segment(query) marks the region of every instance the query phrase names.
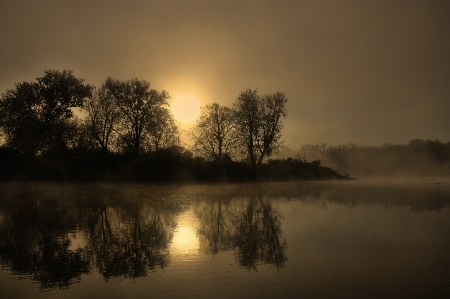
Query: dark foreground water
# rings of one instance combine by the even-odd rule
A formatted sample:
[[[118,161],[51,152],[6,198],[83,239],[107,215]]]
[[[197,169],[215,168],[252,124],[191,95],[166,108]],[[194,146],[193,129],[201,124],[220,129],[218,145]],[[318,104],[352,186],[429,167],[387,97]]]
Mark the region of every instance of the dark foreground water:
[[[403,181],[362,180],[324,183],[284,183],[174,186],[151,186],[131,184],[61,184],[0,183],[0,298],[297,298],[450,298],[450,180],[423,179]]]

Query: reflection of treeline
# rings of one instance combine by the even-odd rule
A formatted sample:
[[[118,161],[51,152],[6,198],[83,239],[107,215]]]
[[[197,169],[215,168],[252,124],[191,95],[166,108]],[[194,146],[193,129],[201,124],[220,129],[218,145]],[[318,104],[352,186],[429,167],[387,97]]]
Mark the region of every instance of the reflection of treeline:
[[[81,275],[97,270],[106,279],[113,277],[128,277],[133,278],[147,275],[152,269],[165,267],[169,263],[168,250],[172,237],[174,224],[172,214],[180,209],[174,206],[156,203],[152,206],[144,205],[142,200],[125,199],[123,193],[111,192],[110,188],[97,188],[79,191],[76,186],[55,187],[53,184],[40,187],[25,188],[21,191],[5,192],[1,208],[6,212],[0,230],[0,259],[1,265],[20,275],[27,275],[39,282],[42,289],[55,288],[68,288],[71,284],[80,280]],[[83,235],[81,247],[74,247],[72,233],[78,233]],[[141,194],[135,190],[128,190],[133,195]]]
[[[216,254],[222,251],[233,249],[238,263],[242,268],[257,270],[257,266],[260,264],[274,265],[279,268],[284,266],[287,259],[286,254],[287,243],[283,237],[283,233],[281,227],[281,222],[282,216],[278,210],[274,208],[270,201],[264,201],[260,193],[258,196],[252,196],[247,200],[240,201],[240,204],[233,203],[230,199],[224,199],[220,198],[200,203],[194,203],[194,209],[200,221],[200,226],[198,232],[202,249],[209,253]]]
[[[14,273],[27,276],[39,282],[42,289],[55,288],[68,288],[71,284],[80,280],[82,275],[97,271],[106,279],[117,277],[134,278],[144,276],[155,269],[167,267],[169,263],[169,247],[177,224],[174,220],[175,216],[193,204],[186,197],[187,191],[175,196],[160,188],[137,186],[116,186],[68,185],[64,186],[47,184],[33,186],[18,184],[10,184],[14,188],[4,191],[0,203],[2,214],[0,225],[0,264]],[[284,265],[286,244],[282,236],[280,213],[260,197],[253,196],[241,205],[230,206],[228,199],[221,210],[222,204],[196,201],[196,210],[200,221],[199,234],[201,244],[211,244],[212,254],[232,248],[235,252],[238,262],[242,267],[255,269],[259,263],[273,264],[279,267]],[[223,246],[218,246],[218,235],[223,235],[230,231],[230,238],[223,242]],[[79,240],[79,244],[73,244],[73,240]],[[212,234],[208,233],[210,229],[216,230]],[[196,190],[189,196],[196,196]],[[78,234],[76,238],[72,237],[74,233]]]
[[[17,274],[30,276],[34,280],[39,281],[42,289],[55,288],[67,288],[73,283],[79,281],[81,274],[91,272],[91,266],[87,254],[80,250],[69,250],[70,243],[69,239],[60,233],[62,228],[75,227],[80,216],[74,202],[67,206],[59,196],[50,195],[50,193],[39,194],[37,198],[23,190],[17,194],[17,190],[3,190],[1,210],[5,211],[3,222],[0,228],[0,261],[2,266]]]
[[[446,175],[450,174],[450,142],[445,143],[438,140],[429,140],[415,139],[406,144],[394,144],[386,143],[381,146],[359,146],[353,143],[343,145],[327,146],[327,143],[321,143],[314,145],[303,145],[297,155],[300,159],[307,160],[311,160],[320,159],[323,165],[327,165],[341,173],[350,173],[354,176],[361,175]]]
[[[180,130],[170,110],[170,97],[167,92],[154,90],[147,81],[135,79],[123,81],[108,77],[101,86],[95,87],[74,76],[71,71],[48,71],[33,82],[23,82],[2,94],[0,101],[0,179],[47,180],[110,180],[171,181],[200,181],[308,178],[338,178],[339,176],[328,169],[320,169],[319,164],[299,163],[292,161],[281,161],[267,165],[267,161],[282,145],[282,121],[287,115],[285,94],[279,91],[271,94],[259,95],[256,89],[240,92],[231,108],[214,103],[204,106],[196,124],[188,133],[194,145],[188,149],[180,143]],[[79,109],[83,118],[75,117],[73,109]],[[289,171],[283,171],[281,165],[286,166]]]
[[[232,221],[236,227],[236,233],[233,237],[233,245],[237,248],[236,257],[239,264],[243,267],[248,269],[252,268],[256,270],[257,264],[261,263],[268,264],[272,264],[278,267],[284,266],[287,259],[285,252],[287,247],[287,243],[282,237],[283,233],[281,229],[281,221],[282,215],[274,208],[270,202],[264,202],[260,194],[257,199],[253,197],[244,207],[241,211],[234,216]]]
[[[169,251],[176,224],[175,217],[192,206],[198,220],[197,234],[202,250],[213,255],[225,251],[232,252],[240,266],[247,269],[256,269],[262,264],[284,267],[287,258],[286,253],[287,243],[283,236],[282,223],[283,215],[273,202],[298,200],[305,204],[325,207],[329,204],[335,204],[352,206],[363,205],[407,206],[417,212],[442,210],[450,206],[447,186],[433,184],[417,187],[409,185],[364,185],[360,180],[358,184],[346,183],[273,183],[206,185],[153,186],[134,184],[60,184],[46,183],[38,184],[13,182],[0,184],[0,266],[16,274],[30,277],[40,283],[41,288],[68,288],[72,283],[80,281],[82,275],[96,271],[106,279],[117,277],[134,278],[144,276],[157,269],[170,266]]]
[[[90,223],[90,230],[87,249],[93,258],[95,265],[99,271],[106,279],[119,276],[134,278],[148,275],[148,271],[155,268],[164,268],[168,263],[168,247],[172,238],[173,215],[153,208],[145,209],[134,206],[130,210],[126,210],[109,207],[103,207],[98,211],[94,212],[94,219]]]

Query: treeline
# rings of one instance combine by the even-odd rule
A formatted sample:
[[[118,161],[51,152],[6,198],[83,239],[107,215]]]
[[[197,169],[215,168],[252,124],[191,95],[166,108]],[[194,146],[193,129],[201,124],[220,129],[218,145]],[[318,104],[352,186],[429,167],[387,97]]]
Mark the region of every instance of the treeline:
[[[415,139],[406,144],[394,144],[386,143],[381,146],[359,146],[353,143],[342,145],[329,146],[325,143],[303,145],[296,155],[300,160],[321,160],[322,164],[330,167],[341,173],[349,173],[353,176],[361,176],[365,175],[380,176],[411,175],[450,175],[450,142],[445,143],[438,140],[429,140]]]
[[[320,165],[294,160],[288,160],[266,163],[268,158],[282,146],[282,121],[287,115],[285,93],[279,92],[260,96],[256,90],[247,90],[240,93],[232,107],[225,107],[215,103],[203,107],[197,122],[189,133],[194,145],[189,150],[182,146],[180,140],[180,130],[170,110],[170,96],[168,92],[154,90],[146,80],[133,79],[124,81],[108,78],[101,86],[95,87],[74,76],[72,71],[59,71],[47,70],[44,75],[32,82],[23,82],[2,94],[0,101],[0,131],[2,142],[0,149],[0,179],[65,180],[119,180],[164,181],[270,180],[304,178],[337,178],[341,176],[328,169],[321,169]],[[77,108],[84,117],[80,119],[73,114]]]
[[[181,147],[172,147],[152,152],[137,155],[115,153],[99,151],[72,150],[68,152],[66,156],[43,155],[32,157],[24,157],[3,148],[0,149],[0,180],[63,181],[90,181],[165,182],[230,182],[253,181],[270,181],[340,179],[347,178],[326,167],[322,167],[316,162],[309,163],[295,159],[284,159],[270,160],[266,163],[254,166],[244,161],[208,161],[201,157],[194,157],[191,152]]]
[[[11,89],[2,94],[0,102],[0,128],[4,138],[3,147],[24,157],[32,157],[46,155],[60,156],[74,150],[84,149],[137,155],[144,152],[154,151],[179,144],[179,133],[169,109],[169,94],[165,91],[160,91],[150,88],[150,83],[136,79],[125,81],[115,80],[109,77],[100,87],[95,87],[74,76],[72,71],[45,71],[45,75],[32,82],[23,82],[15,85],[15,89]],[[85,115],[82,119],[74,116],[75,110],[80,110],[80,114]]]

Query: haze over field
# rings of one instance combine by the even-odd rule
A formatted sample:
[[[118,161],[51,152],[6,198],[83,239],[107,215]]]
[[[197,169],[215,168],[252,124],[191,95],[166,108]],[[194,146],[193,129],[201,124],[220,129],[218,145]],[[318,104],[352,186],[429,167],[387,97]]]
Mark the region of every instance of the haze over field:
[[[186,93],[195,95],[202,105],[216,102],[222,105],[231,105],[242,90],[258,88],[261,94],[282,90],[288,98],[288,116],[284,122],[283,136],[288,146],[297,150],[303,144],[314,144],[322,141],[331,144],[356,143],[360,145],[380,145],[385,142],[406,143],[415,138],[450,141],[450,83],[450,38],[450,3],[443,1],[373,1],[332,2],[294,1],[289,2],[229,1],[160,1],[156,2],[102,1],[30,1],[17,2],[1,1],[0,8],[0,93],[13,88],[15,83],[32,80],[43,75],[43,69],[73,70],[75,75],[90,84],[101,85],[108,76],[122,80],[136,78],[149,81],[155,89],[168,91],[173,97]]]

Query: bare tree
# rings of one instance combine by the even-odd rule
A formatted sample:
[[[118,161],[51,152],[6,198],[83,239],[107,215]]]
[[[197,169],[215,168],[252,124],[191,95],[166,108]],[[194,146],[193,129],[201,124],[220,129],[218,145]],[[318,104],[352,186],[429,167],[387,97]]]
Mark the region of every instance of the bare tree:
[[[231,134],[234,127],[233,116],[232,109],[215,103],[202,107],[200,115],[195,125],[189,134],[194,143],[193,148],[194,152],[208,159],[215,160],[221,160],[226,156],[231,157],[231,154],[235,140]]]
[[[158,92],[154,89],[150,89],[150,83],[144,80],[133,79],[126,81],[114,80],[109,77],[106,81],[105,86],[114,99],[115,104],[120,112],[120,116],[118,119],[117,126],[113,129],[118,135],[121,141],[125,146],[125,151],[137,154],[141,153],[146,131],[150,121],[155,118],[156,110],[168,105],[169,94],[165,91]]]
[[[103,84],[100,88],[95,90],[92,97],[87,98],[84,103],[84,109],[87,113],[87,116],[85,120],[85,124],[91,138],[93,138],[103,151],[107,151],[111,135],[118,119],[120,117],[118,108],[115,104],[112,95],[108,92],[106,87]]]
[[[178,126],[171,112],[167,108],[163,107],[155,107],[154,111],[153,111],[151,120],[147,124],[146,131],[147,129],[145,144],[147,151],[156,151],[170,147],[174,146],[178,146],[180,143],[180,131]]]
[[[252,90],[248,89],[240,94],[233,106],[235,119],[236,135],[242,153],[246,155],[252,165],[261,164],[264,158],[271,156],[274,153],[282,146],[281,134],[282,124],[282,118],[286,118],[287,112],[285,107],[287,100],[285,94],[279,91],[273,94],[265,95],[261,97],[257,94],[257,90]]]
[[[245,155],[250,161],[252,165],[256,165],[257,158],[256,157],[256,141],[259,135],[260,124],[259,109],[259,104],[260,98],[256,90],[252,90],[248,89],[240,94],[233,105],[236,127],[235,136],[238,141],[238,143],[241,153]]]
[[[284,93],[279,91],[275,93],[263,96],[260,103],[261,131],[261,137],[257,138],[257,142],[259,154],[258,164],[261,164],[262,160],[267,156],[268,157],[278,150],[282,144],[281,137],[282,137],[281,130],[283,126],[281,119],[286,117],[287,111],[285,107],[287,99]]]

